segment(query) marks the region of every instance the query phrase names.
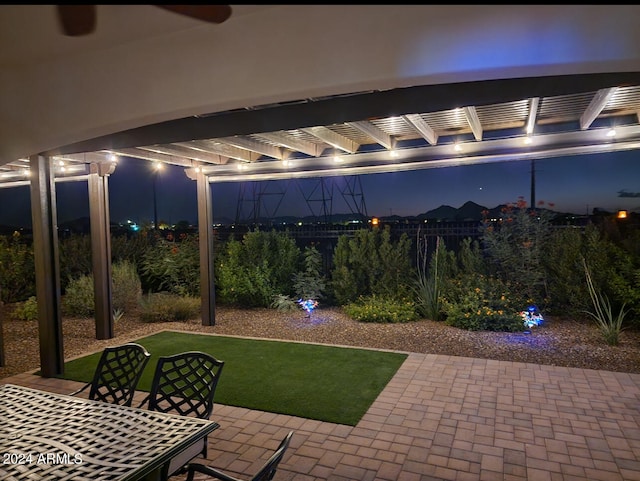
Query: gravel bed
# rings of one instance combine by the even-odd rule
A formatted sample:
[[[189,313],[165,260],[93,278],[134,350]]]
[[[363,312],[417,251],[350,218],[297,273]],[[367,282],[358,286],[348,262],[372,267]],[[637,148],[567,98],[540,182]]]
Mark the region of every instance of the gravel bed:
[[[362,323],[352,320],[338,308],[319,308],[309,316],[303,311],[284,312],[271,309],[232,309],[223,307],[216,310],[216,326],[202,326],[200,319],[181,322],[143,323],[133,316],[125,316],[116,323],[114,339],[96,341],[94,319],[63,319],[63,337],[65,360],[101,350],[105,347],[137,339],[162,330],[174,330],[288,340],[478,358],[634,373],[640,373],[640,331],[623,331],[619,346],[607,346],[593,324],[586,320],[546,319],[544,325],[533,329],[531,334],[514,333],[471,332],[447,326],[442,323],[425,320],[402,324],[384,324]],[[4,316],[3,331],[5,366],[0,368],[0,379],[16,374],[39,369],[38,322],[12,320]]]

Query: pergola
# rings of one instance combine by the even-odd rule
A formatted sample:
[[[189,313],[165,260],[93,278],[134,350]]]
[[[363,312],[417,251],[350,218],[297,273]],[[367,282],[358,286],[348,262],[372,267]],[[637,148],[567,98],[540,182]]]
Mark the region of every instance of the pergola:
[[[323,5],[233,6],[232,18],[220,25],[205,24],[147,5],[99,5],[97,31],[87,38],[67,38],[58,31],[53,6],[0,6],[0,54],[1,76],[0,187],[29,184],[31,190],[42,372],[45,377],[60,374],[64,366],[55,199],[55,182],[77,180],[88,181],[96,314],[96,336],[104,340],[113,336],[111,285],[108,179],[119,155],[185,167],[185,174],[197,183],[203,325],[215,324],[211,188],[215,183],[349,175],[547,158],[640,148],[640,52],[639,6],[468,6],[365,6]]]

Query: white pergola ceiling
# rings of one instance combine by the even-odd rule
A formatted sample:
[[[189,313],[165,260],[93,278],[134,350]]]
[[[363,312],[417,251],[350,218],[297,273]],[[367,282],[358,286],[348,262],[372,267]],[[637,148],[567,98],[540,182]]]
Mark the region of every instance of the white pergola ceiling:
[[[367,102],[374,104],[387,92],[368,92],[355,94],[346,99],[354,108],[350,114],[321,114],[321,119],[344,118],[348,120],[309,126],[316,115],[313,109],[326,109],[346,98],[311,99],[283,104],[256,107],[238,112],[224,112],[177,121],[91,141],[49,153],[57,161],[56,179],[69,180],[88,173],[88,163],[110,163],[117,155],[182,166],[188,169],[202,169],[210,182],[256,181],[308,177],[350,175],[576,155],[640,148],[640,82],[636,85],[622,80],[617,84],[591,76],[600,88],[584,90],[583,83],[576,80],[575,91],[565,86],[559,94],[525,96],[497,101],[501,96],[493,93],[489,104],[484,95],[477,94],[478,103],[454,106],[459,92],[487,84],[450,86],[449,102],[452,107],[412,111],[401,105],[396,115],[390,115],[388,105],[380,108],[381,115],[371,116],[376,107],[361,108]],[[0,187],[28,183],[29,159],[18,159],[0,167]],[[268,123],[284,128],[258,130],[242,121],[261,115],[285,118],[274,122],[264,122],[261,116],[253,124]],[[185,122],[203,122],[212,126],[213,136],[205,136],[197,129],[184,127]],[[170,139],[164,142],[143,143],[148,138],[162,138]],[[113,146],[94,150],[82,149],[101,145]],[[307,108],[301,115],[295,111],[301,107]],[[429,93],[427,88],[414,93]],[[504,84],[496,83],[498,91]]]

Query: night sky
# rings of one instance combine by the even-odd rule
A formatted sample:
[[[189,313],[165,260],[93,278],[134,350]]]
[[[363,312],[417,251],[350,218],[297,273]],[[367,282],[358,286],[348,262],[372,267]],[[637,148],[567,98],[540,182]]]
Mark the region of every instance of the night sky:
[[[325,178],[324,185],[325,192],[333,191],[332,213],[352,213],[364,202],[368,216],[415,215],[446,205],[458,208],[468,200],[490,208],[504,203],[515,202],[521,196],[528,202],[530,198],[531,161],[510,162],[360,176],[360,182],[354,177]],[[620,209],[640,212],[640,197],[620,197],[619,191],[640,193],[640,152],[626,151],[614,153],[584,155],[536,161],[536,200],[554,204],[555,211],[586,214],[597,208],[613,211]],[[319,178],[245,184],[242,195],[239,183],[212,183],[214,222],[227,218],[233,221],[239,208],[245,218],[250,218],[256,193],[262,191],[261,213],[268,217],[290,215],[297,216],[320,215],[322,187]],[[141,225],[153,221],[153,182],[149,162],[123,157],[109,179],[111,221],[116,223],[131,220]],[[197,223],[196,184],[185,175],[182,167],[166,166],[157,179],[158,218],[172,224],[182,220]],[[56,183],[58,218],[59,223],[89,215],[87,185],[84,181]],[[0,225],[31,226],[29,186],[0,189]]]

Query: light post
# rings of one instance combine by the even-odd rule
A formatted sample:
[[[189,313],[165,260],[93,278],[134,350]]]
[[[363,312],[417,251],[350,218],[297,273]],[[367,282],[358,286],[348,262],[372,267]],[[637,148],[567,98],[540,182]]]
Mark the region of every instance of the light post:
[[[153,179],[153,198],[154,220],[154,230],[158,230],[158,221],[157,200],[157,180],[159,172],[162,170],[163,166],[161,162],[154,162]]]

